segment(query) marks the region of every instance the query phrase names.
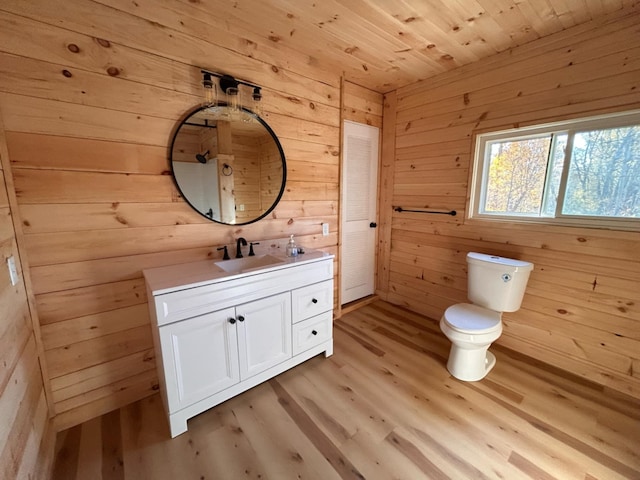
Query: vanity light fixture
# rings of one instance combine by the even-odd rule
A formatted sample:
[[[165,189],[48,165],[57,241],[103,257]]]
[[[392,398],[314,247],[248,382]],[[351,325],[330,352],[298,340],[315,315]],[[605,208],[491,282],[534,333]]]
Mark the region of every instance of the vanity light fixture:
[[[262,98],[261,87],[252,83],[243,80],[237,79],[230,75],[205,70],[201,70],[203,77],[202,83],[204,90],[205,104],[214,107],[221,107],[227,106],[225,114],[238,114],[242,113],[243,107],[241,92],[241,86],[252,88],[252,110],[258,115],[259,104]],[[217,97],[217,89],[213,77],[218,78],[218,84],[221,92],[225,97],[225,102],[220,102]]]
[[[217,104],[217,88],[212,79],[210,73],[204,73],[202,82],[204,93],[204,101],[205,105],[210,106]]]

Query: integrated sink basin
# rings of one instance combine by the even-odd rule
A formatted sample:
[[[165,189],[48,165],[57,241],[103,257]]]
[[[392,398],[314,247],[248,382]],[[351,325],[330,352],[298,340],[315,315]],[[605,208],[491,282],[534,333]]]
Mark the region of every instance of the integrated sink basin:
[[[259,255],[216,262],[215,265],[224,271],[231,274],[236,274],[246,272],[278,265],[286,263],[281,259],[269,254],[262,255]]]

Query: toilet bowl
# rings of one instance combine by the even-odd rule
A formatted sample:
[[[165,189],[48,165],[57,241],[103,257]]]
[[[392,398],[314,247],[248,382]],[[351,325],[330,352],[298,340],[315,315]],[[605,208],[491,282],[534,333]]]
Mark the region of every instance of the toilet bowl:
[[[495,356],[487,350],[491,344],[500,337],[502,330],[501,313],[470,304],[456,304],[446,310],[440,322],[440,327],[442,331],[452,343],[447,364],[448,371],[456,378],[466,381],[475,381],[483,379],[495,365]]]
[[[460,303],[447,308],[440,321],[440,327],[442,331],[452,343],[446,369],[455,377],[465,381],[478,381],[485,377],[495,365],[496,361],[495,357],[488,349],[492,342],[498,339],[502,332],[502,312],[515,312],[520,308],[529,276],[534,266],[528,262],[473,252],[469,252],[466,259],[468,266],[468,297],[473,303]]]

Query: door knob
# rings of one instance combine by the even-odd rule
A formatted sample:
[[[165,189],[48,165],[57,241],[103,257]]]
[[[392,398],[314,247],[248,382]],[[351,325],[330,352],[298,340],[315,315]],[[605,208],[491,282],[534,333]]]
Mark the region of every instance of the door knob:
[[[239,317],[238,315],[238,321],[243,322],[245,319],[245,317],[240,315]]]
[[[311,330],[313,331],[311,332],[313,335],[317,335],[319,333],[315,330]]]
[[[312,303],[317,304],[318,302],[319,301],[315,298],[313,298],[312,301]]]
[[[375,222],[371,222],[370,224],[370,228],[375,228],[377,227],[377,223]]]
[[[230,324],[234,324],[236,323],[236,319],[234,318],[229,318],[228,321]]]

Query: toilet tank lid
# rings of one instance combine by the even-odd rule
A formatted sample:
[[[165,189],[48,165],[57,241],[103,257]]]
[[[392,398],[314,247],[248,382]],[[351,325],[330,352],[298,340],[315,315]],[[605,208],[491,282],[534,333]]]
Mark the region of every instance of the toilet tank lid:
[[[519,268],[528,271],[532,270],[534,265],[532,263],[520,260],[507,258],[493,255],[472,252],[467,253],[467,262],[472,263],[493,263],[497,266],[506,266]]]

